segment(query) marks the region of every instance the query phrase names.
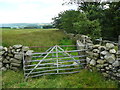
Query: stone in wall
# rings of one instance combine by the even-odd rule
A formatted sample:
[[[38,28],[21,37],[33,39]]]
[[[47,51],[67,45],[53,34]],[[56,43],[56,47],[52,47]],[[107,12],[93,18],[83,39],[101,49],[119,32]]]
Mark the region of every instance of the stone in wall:
[[[102,76],[108,77],[106,78],[116,79],[120,81],[120,51],[116,51],[115,49],[115,45],[117,44],[110,43],[106,43],[106,45],[104,46],[102,46],[98,44],[99,45],[94,45],[92,41],[88,36],[82,35],[76,35],[76,39],[78,40],[77,43],[78,46],[80,42],[81,45],[85,45],[88,46],[83,48],[87,49],[86,54],[87,54],[86,61],[86,66],[89,67],[90,70],[94,67],[100,72],[104,75]],[[82,47],[80,48],[76,48],[80,50],[83,49]]]
[[[29,51],[29,47],[21,45],[12,45],[14,46],[10,46],[9,48],[1,46],[0,47],[0,68],[2,71],[6,71],[8,69],[14,70],[15,71],[20,69],[21,67],[22,69],[23,59],[23,53],[25,56],[26,57],[30,59],[32,58],[30,58],[32,53],[34,51],[30,50]]]
[[[71,39],[76,40],[78,40],[82,43],[88,48],[92,48],[90,47],[94,44],[93,43],[90,37],[89,37],[85,35],[75,34],[70,33],[66,35]]]
[[[88,67],[90,64],[90,68],[95,67],[96,67],[98,71],[99,71],[106,77],[108,77],[112,79],[118,79],[118,77],[120,81],[120,60],[118,60],[116,56],[117,56],[117,51],[113,48],[115,48],[115,45],[110,43],[108,43],[104,46],[97,45],[93,45],[91,50],[88,50],[88,57],[86,59]]]
[[[66,35],[71,39],[74,39],[74,35],[76,34],[70,33]]]

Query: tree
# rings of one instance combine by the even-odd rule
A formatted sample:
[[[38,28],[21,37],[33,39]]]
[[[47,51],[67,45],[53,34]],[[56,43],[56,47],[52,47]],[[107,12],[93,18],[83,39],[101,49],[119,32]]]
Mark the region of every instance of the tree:
[[[90,21],[94,21],[95,20],[99,21],[101,28],[102,31],[101,32],[102,37],[106,39],[106,38],[109,39],[111,38],[109,37],[113,38],[116,38],[117,40],[118,36],[119,34],[120,36],[120,29],[119,31],[120,26],[120,22],[119,24],[120,18],[120,1],[118,2],[113,2],[109,0],[110,1],[105,2],[105,0],[103,3],[103,0],[95,0],[95,2],[87,2],[84,0],[66,0],[68,1],[64,3],[71,4],[76,4],[78,6],[78,10],[84,12],[87,16],[87,17]],[[107,9],[106,7],[107,5]]]
[[[101,36],[101,29],[99,21],[97,20],[90,21],[87,17],[86,14],[82,13],[81,13],[78,18],[78,21],[74,23],[74,28],[76,32],[80,34],[84,34],[92,37],[93,39],[98,38]]]
[[[109,8],[105,9],[104,12],[105,18],[103,18],[103,23],[101,23],[103,29],[102,34],[103,36],[107,37],[111,38],[110,37],[114,38],[118,38],[118,35],[120,35],[120,29],[119,31],[120,26],[120,22],[119,24],[120,18],[120,2],[113,2],[111,3],[107,3],[109,4]],[[108,34],[105,34],[106,33]]]
[[[56,28],[63,29],[67,32],[70,33],[77,33],[74,31],[73,24],[74,23],[78,20],[77,18],[80,13],[79,11],[72,10],[68,10],[63,12],[62,12],[58,14],[58,17],[54,17],[53,20],[54,20],[53,24],[54,24]]]
[[[85,13],[79,11],[71,10],[69,11],[65,11],[59,14],[58,13],[58,17],[53,18],[54,22],[54,26],[55,24],[57,28],[62,29],[69,33],[79,34],[83,34],[91,36],[95,38],[100,36],[101,31],[100,26],[98,20],[96,20],[90,21],[87,17]]]

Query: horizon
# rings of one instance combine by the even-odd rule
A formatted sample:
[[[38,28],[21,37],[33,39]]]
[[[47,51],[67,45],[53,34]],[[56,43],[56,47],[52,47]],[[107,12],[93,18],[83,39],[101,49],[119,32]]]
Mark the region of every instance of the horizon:
[[[73,10],[77,9],[77,6],[73,5],[64,5],[64,6],[62,5],[63,1],[64,0],[58,0],[56,3],[56,0],[44,1],[46,0],[0,0],[0,10],[2,14],[0,14],[0,24],[15,23],[50,23],[52,22],[52,18],[56,17],[58,14],[59,13],[63,11],[73,9]]]
[[[22,23],[0,23],[1,24],[48,24],[48,23],[31,23],[33,22],[24,23],[20,22]],[[50,24],[52,23],[49,23],[49,25]]]

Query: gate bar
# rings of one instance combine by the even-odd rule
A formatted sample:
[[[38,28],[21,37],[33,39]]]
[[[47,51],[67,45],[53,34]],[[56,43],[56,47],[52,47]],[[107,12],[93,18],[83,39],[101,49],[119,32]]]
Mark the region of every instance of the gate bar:
[[[70,65],[63,65],[58,67],[66,67],[73,66],[77,66],[73,64],[68,64]],[[53,68],[57,68],[55,67],[42,67],[40,68],[35,68],[38,69],[46,69]],[[25,69],[25,71],[28,71],[33,69]],[[81,63],[81,65],[87,64],[85,63]]]
[[[81,71],[77,71],[73,72],[69,72],[59,73],[47,73],[36,75],[30,77],[36,77],[44,75],[48,75],[57,74],[70,74],[75,73],[79,73]]]
[[[55,47],[53,46],[29,46],[29,48],[44,48],[51,47]],[[78,45],[58,45],[61,47],[73,47]],[[83,46],[85,45],[80,45]]]
[[[58,65],[60,64],[52,63],[43,63],[45,64],[40,64],[37,66],[41,66],[50,65],[56,65],[54,64]],[[24,67],[30,67],[35,66],[38,64],[35,64],[31,65],[27,65]],[[73,62],[77,61],[76,62],[79,60],[74,60],[71,62],[75,61]],[[58,62],[61,63],[65,63],[63,62]],[[66,60],[66,62],[67,62],[67,61]]]
[[[60,61],[67,62],[68,61],[69,62],[76,61],[74,60],[58,60]],[[30,61],[26,61],[29,62],[39,62],[41,60],[32,60]],[[76,60],[79,61],[85,61],[87,59],[82,59],[80,60]],[[46,62],[49,61],[49,60],[45,60],[42,62]],[[52,61],[53,61],[55,60],[50,60]]]
[[[65,64],[67,65],[62,65],[57,67],[62,67],[73,66],[77,66],[73,64]],[[33,70],[31,69],[24,69],[27,70]],[[83,65],[86,63],[81,63]],[[48,67],[46,68],[50,68],[52,67]],[[38,69],[42,69],[44,68],[40,68]],[[32,65],[35,66],[37,65]],[[56,68],[55,66],[54,68]],[[40,66],[40,65],[39,64],[39,66]]]
[[[58,66],[58,49],[56,45],[56,57],[57,69],[57,73],[59,73]]]
[[[47,70],[35,72],[30,73],[32,74],[35,74],[47,72],[59,70],[71,70],[78,69],[82,69],[80,67],[78,68],[70,68],[58,69]],[[29,73],[24,73],[27,74]]]
[[[78,56],[80,55],[76,56],[74,56],[70,55],[74,58],[77,57],[86,57],[88,55],[84,55]],[[72,58],[70,57],[66,57],[62,58],[58,58],[61,59]],[[50,60],[55,59],[57,58],[53,58],[51,59],[47,59],[45,60]],[[36,56],[34,57],[38,57],[40,56]],[[33,61],[35,60],[30,60]],[[28,62],[28,61],[27,60],[27,62]]]
[[[82,50],[78,50],[66,51],[58,51],[58,53],[59,53],[68,52],[66,53],[71,52],[75,52],[86,51],[88,49],[84,49]],[[47,54],[47,52],[39,53],[35,52],[37,53],[33,53],[32,55],[39,54]],[[55,52],[50,52],[53,53],[57,53]]]

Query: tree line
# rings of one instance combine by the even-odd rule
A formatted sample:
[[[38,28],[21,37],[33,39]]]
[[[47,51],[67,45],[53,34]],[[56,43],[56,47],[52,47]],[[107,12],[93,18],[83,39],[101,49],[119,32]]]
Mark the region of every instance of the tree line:
[[[120,36],[120,5],[120,1],[118,2],[103,2],[99,1],[93,2],[85,2],[82,0],[68,0],[66,3],[69,4],[75,4],[79,7],[78,8],[77,10],[67,10],[59,13],[58,16],[53,18],[54,22],[53,23],[55,27],[60,29],[64,30],[69,33],[80,34],[84,34],[92,37],[93,39],[101,37],[105,39],[114,40],[114,39],[117,40],[118,36],[119,34]],[[76,1],[78,2],[76,3],[75,1]]]

